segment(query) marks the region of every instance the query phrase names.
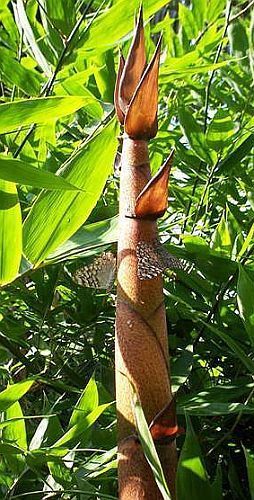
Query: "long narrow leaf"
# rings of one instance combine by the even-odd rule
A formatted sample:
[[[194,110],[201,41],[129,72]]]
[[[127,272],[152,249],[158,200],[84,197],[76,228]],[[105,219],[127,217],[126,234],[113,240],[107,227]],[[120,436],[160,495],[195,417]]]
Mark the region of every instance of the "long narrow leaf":
[[[79,189],[66,181],[66,180],[59,176],[54,175],[53,173],[36,168],[22,161],[8,158],[0,156],[0,179],[2,179],[19,184],[26,185],[53,190],[79,190]]]
[[[34,57],[39,66],[41,67],[47,77],[49,77],[51,73],[51,69],[49,64],[44,56],[41,51],[37,43],[31,26],[28,18],[26,14],[25,8],[22,0],[17,0],[17,3],[14,7],[14,11],[17,23],[21,31],[23,30],[27,44],[28,48]]]
[[[134,409],[136,420],[139,437],[142,445],[143,451],[148,462],[153,472],[155,480],[164,500],[170,500],[171,498],[167,483],[164,474],[157,452],[147,423],[144,414],[142,407],[138,399],[135,394],[134,399]]]
[[[22,254],[22,227],[21,212],[15,184],[5,181],[0,179],[0,286],[8,283],[15,279],[18,273]]]
[[[11,385],[6,389],[0,393],[0,411],[4,411],[6,410],[16,402],[25,394],[29,391],[34,382],[34,380],[30,379],[31,380],[28,379],[21,382]]]
[[[37,96],[40,92],[40,88],[43,78],[41,74],[35,71],[26,68],[16,61],[13,56],[11,56],[9,49],[2,47],[0,49],[0,64],[1,76],[4,82],[8,84],[14,84],[28,95]]]
[[[61,447],[67,443],[71,441],[76,443],[80,437],[99,417],[112,403],[106,403],[101,405],[100,405],[87,415],[82,418],[84,419],[79,419],[77,423],[70,428],[52,447]]]
[[[54,96],[50,97],[23,100],[4,104],[1,104],[0,109],[1,116],[0,127],[0,135],[16,129],[25,125],[29,125],[33,123],[46,123],[50,120],[56,119],[72,113],[91,102],[91,97],[75,96],[68,96],[58,97]]]
[[[36,266],[41,262],[62,243],[72,236],[84,222],[97,202],[112,166],[117,147],[115,124],[114,119],[98,134],[89,141],[68,160],[58,172],[69,182],[81,188],[84,192],[73,193],[69,192],[60,193],[56,192],[43,192],[33,206],[29,215],[24,224],[24,251],[27,259]]]
[[[78,230],[75,234],[62,245],[54,252],[48,256],[47,261],[53,262],[58,262],[67,258],[79,256],[88,251],[117,241],[118,229],[118,217],[113,217],[113,218],[86,225]]]
[[[190,499],[201,500],[205,499],[210,500],[222,500],[222,492],[221,477],[219,469],[217,471],[216,478],[212,484],[210,483],[203,459],[199,443],[193,428],[189,417],[187,417],[187,429],[185,441],[180,455],[177,473],[177,500],[188,500]]]
[[[140,4],[140,0],[135,0],[131,2],[128,0],[121,0],[117,2],[109,9],[98,17],[93,23],[88,33],[88,38],[84,45],[84,50],[88,50],[100,47],[111,47],[117,44],[119,40],[128,34],[133,28],[133,18],[138,9]],[[147,19],[169,2],[166,0],[146,0],[144,14],[144,18]]]

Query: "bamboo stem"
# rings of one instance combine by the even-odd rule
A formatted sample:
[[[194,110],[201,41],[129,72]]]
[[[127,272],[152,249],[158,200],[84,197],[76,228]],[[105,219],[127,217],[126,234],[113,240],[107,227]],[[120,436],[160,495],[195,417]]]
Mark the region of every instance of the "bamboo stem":
[[[163,295],[163,281],[161,275],[154,279],[141,281],[137,274],[137,266],[136,247],[139,241],[153,241],[157,236],[157,225],[155,221],[138,219],[132,216],[136,198],[151,177],[148,154],[147,140],[134,140],[124,136],[123,142],[122,165],[120,184],[120,225],[118,251],[118,278],[116,328],[116,392],[118,419],[119,453],[119,498],[123,500],[144,498],[153,500],[162,499],[149,466],[144,457],[140,444],[129,437],[135,433],[135,423],[132,407],[133,385],[139,397],[146,418],[149,424],[161,410],[171,399],[171,395],[168,371],[168,351],[166,317]],[[158,447],[160,458],[173,495],[176,464],[175,443]]]

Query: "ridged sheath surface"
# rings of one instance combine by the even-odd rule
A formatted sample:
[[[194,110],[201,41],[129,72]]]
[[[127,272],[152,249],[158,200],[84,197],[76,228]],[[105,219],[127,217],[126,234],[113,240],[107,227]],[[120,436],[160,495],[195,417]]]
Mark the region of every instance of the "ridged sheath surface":
[[[135,423],[132,408],[133,391],[131,383],[133,384],[141,402],[148,424],[152,421],[156,415],[169,401],[171,397],[168,370],[168,349],[166,320],[163,293],[163,281],[161,277],[142,281],[138,278],[137,267],[136,246],[139,241],[153,241],[157,236],[157,225],[155,221],[143,220],[132,217],[136,199],[139,194],[151,177],[149,162],[147,141],[141,140],[133,140],[124,136],[123,144],[120,188],[120,212],[118,246],[118,277],[117,300],[116,333],[116,393],[118,417],[119,449],[119,499],[124,500],[136,500],[143,498],[147,500],[156,500],[162,498],[156,485],[149,467],[143,455],[140,444],[131,439],[125,439],[135,432]],[[159,447],[163,467],[168,480],[175,475],[173,470],[176,466],[175,444]],[[175,488],[171,485],[172,493]]]

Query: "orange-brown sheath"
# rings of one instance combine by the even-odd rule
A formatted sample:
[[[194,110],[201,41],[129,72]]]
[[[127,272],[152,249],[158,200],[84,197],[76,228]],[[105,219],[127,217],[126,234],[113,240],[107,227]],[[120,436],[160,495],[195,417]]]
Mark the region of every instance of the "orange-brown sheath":
[[[132,383],[139,397],[147,420],[149,424],[168,402],[171,397],[168,370],[168,354],[167,331],[163,293],[163,281],[161,276],[151,280],[140,280],[137,275],[137,266],[136,247],[138,242],[144,240],[153,241],[157,235],[157,225],[155,221],[137,219],[128,216],[132,212],[137,197],[151,177],[148,155],[148,148],[146,140],[133,140],[125,136],[123,140],[122,163],[120,185],[120,211],[118,249],[118,275],[117,298],[116,327],[116,392],[118,419],[119,459],[119,499],[124,500],[137,499],[141,498],[155,500],[162,498],[156,484],[149,466],[144,457],[140,444],[131,445],[127,438],[135,432],[135,421],[132,408],[133,391]],[[159,453],[165,473],[173,494],[176,463],[175,442],[160,448]]]
[[[167,330],[163,292],[163,280],[161,276],[147,280],[140,280],[138,276],[136,250],[138,242],[143,241],[152,243],[158,236],[156,219],[163,214],[167,207],[167,185],[170,163],[166,164],[150,184],[147,190],[143,190],[151,178],[148,151],[148,140],[156,136],[157,128],[158,74],[160,50],[160,40],[149,65],[145,69],[144,35],[142,21],[142,9],[139,18],[130,50],[125,63],[121,58],[115,93],[115,105],[119,121],[124,124],[124,128],[120,184],[120,197],[118,251],[118,275],[116,317],[116,389],[118,432],[119,470],[119,500],[161,500],[162,498],[149,465],[145,458],[140,442],[136,437],[135,419],[132,405],[134,388],[140,400],[146,418],[149,425],[168,404],[172,397],[170,387],[168,355]],[[176,450],[175,441],[156,445],[159,456],[173,499],[175,498]]]

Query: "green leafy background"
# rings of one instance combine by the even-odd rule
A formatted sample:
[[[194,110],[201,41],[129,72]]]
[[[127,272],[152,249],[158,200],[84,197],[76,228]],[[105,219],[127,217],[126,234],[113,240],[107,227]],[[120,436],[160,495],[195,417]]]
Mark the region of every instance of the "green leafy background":
[[[114,402],[114,336],[115,290],[110,293],[78,287],[70,276],[83,263],[88,264],[98,253],[116,246],[121,145],[118,140],[119,130],[114,114],[113,95],[120,46],[127,55],[139,1],[25,0],[2,0],[0,7],[0,284],[0,379],[1,383],[0,498],[42,498],[46,491],[59,498],[117,498],[116,441],[116,418]],[[153,173],[159,168],[173,147],[176,151],[170,182],[168,211],[158,225],[166,248],[185,261],[185,268],[165,277],[165,293],[173,388],[177,393],[178,422],[187,432],[176,441],[180,457],[177,481],[178,499],[254,499],[253,469],[254,358],[254,270],[253,251],[254,237],[253,146],[254,142],[253,95],[254,59],[254,14],[252,1],[234,0],[143,0],[147,57],[152,54],[160,32],[163,36],[160,70],[159,133],[149,145]],[[167,486],[138,400],[136,411],[140,440],[164,498],[169,498]]]

